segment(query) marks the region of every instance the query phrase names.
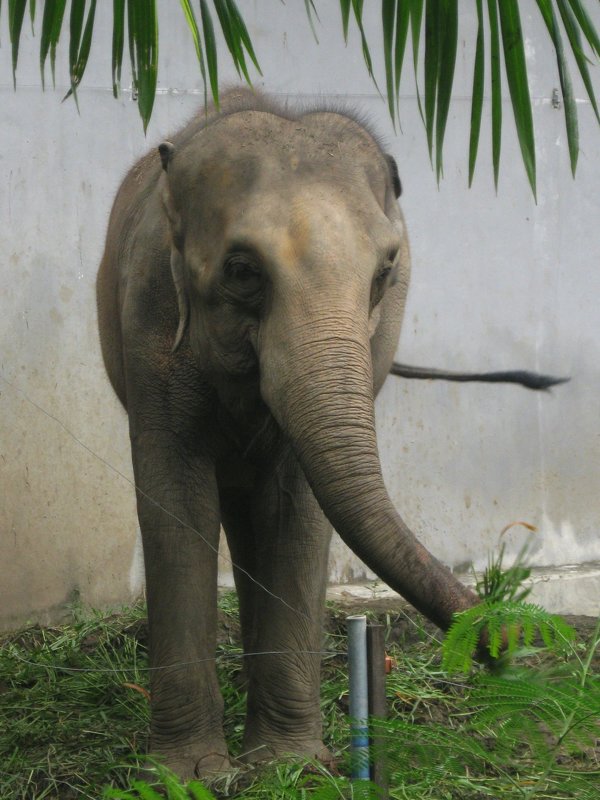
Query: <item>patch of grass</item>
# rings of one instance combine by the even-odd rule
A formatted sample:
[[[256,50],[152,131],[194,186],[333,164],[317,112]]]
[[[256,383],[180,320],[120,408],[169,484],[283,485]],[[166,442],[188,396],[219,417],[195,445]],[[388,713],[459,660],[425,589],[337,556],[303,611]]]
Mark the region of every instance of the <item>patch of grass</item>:
[[[469,673],[451,674],[443,667],[440,640],[418,615],[396,610],[376,612],[376,619],[387,627],[388,650],[398,665],[387,680],[389,718],[377,728],[384,740],[393,800],[461,800],[538,798],[596,800],[600,783],[600,680],[597,660],[600,628],[587,644],[567,639],[564,649],[549,651],[541,640],[516,649],[512,665],[496,676],[474,666]],[[115,800],[201,799],[225,796],[255,800],[296,799],[329,800],[356,797],[359,790],[348,779],[309,762],[279,763],[237,773],[208,789],[197,783],[185,788],[164,770],[157,773],[164,794],[135,782],[136,752],[144,760],[148,722],[146,629],[144,607],[139,605],[110,616],[77,612],[73,624],[52,628],[33,627],[0,640],[0,799],[5,800],[65,800],[106,797]],[[327,746],[339,756],[339,772],[347,774],[345,758],[348,744],[345,609],[329,607],[322,676],[322,712]],[[221,599],[218,656],[218,669],[226,707],[225,729],[232,752],[239,751],[245,707],[244,682],[235,596],[229,593]]]
[[[139,605],[115,615],[78,616],[72,624],[54,628],[34,627],[3,639],[0,655],[0,797],[8,799],[75,798],[98,797],[98,788],[112,778],[112,767],[117,761],[130,762],[132,751],[144,750],[149,717],[147,700],[143,694],[125,685],[130,684],[145,687],[147,658],[145,648],[136,636],[143,628],[144,609]],[[125,769],[124,782],[130,777]]]

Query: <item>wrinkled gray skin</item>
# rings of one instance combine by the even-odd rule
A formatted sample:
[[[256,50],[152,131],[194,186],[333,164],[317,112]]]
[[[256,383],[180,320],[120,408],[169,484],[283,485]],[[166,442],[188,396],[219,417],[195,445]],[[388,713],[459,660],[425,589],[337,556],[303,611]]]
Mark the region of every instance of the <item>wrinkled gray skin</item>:
[[[319,696],[320,649],[330,523],[367,566],[444,629],[454,612],[475,604],[476,598],[419,544],[393,507],[383,483],[375,436],[373,400],[390,369],[402,319],[410,271],[408,241],[395,194],[394,165],[367,130],[343,114],[320,111],[296,115],[276,108],[245,90],[225,94],[221,112],[199,117],[131,169],[116,197],[98,278],[98,310],[103,354],[111,383],[128,412],[139,516],[145,557],[150,638],[153,752],[184,778],[229,766],[222,728],[222,703],[215,672],[217,553],[220,522],[224,526],[234,562],[245,653],[268,653],[247,657],[249,684],[244,752],[249,760],[285,753],[327,757],[322,742]]]

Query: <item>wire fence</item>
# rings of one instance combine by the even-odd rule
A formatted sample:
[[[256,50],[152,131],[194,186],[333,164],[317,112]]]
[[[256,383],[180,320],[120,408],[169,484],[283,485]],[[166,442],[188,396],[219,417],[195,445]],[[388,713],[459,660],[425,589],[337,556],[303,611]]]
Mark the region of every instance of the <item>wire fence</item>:
[[[30,397],[27,393],[7,379],[4,375],[0,373],[0,380],[39,412],[54,422],[79,446],[111,472],[130,485],[139,494],[158,509],[195,534],[214,552],[218,554],[219,548],[215,546],[193,526],[183,520],[141,489],[136,483],[110,462],[83,441],[62,421]],[[129,668],[138,672],[152,672],[190,667],[202,663],[276,655],[284,656],[317,655],[330,658],[348,655],[346,651],[334,650],[311,650],[287,649],[285,650],[269,650],[253,652],[225,653],[205,658],[165,665],[142,667],[137,666]],[[10,656],[23,663],[33,666],[59,671],[75,673],[95,672],[100,673],[124,673],[124,668],[95,668],[73,667],[57,664],[46,664],[28,659],[19,654],[13,645]],[[272,591],[231,558],[220,554],[235,569],[244,575],[261,590],[299,616],[309,621],[313,621],[308,615],[293,606],[284,598]]]
[[[79,438],[59,419],[36,402],[25,392],[6,379],[4,375],[0,373],[0,378],[8,387],[41,413],[53,421],[74,441],[89,454],[100,462],[108,469],[127,483],[141,496],[180,525],[200,538],[215,554],[219,555],[219,548],[207,539],[197,528],[186,522],[155,499],[142,489],[132,480],[105,458],[95,451]],[[245,576],[261,590],[299,616],[307,620],[312,621],[308,615],[293,606],[279,595],[273,592],[250,573],[230,557],[220,554],[236,570]]]

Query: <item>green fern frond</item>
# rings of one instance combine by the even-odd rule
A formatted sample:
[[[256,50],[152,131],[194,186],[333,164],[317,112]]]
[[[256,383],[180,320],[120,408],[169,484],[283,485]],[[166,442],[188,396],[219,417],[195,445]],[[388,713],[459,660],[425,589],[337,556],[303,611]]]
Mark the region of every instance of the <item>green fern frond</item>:
[[[523,742],[539,758],[544,751],[550,753],[560,747],[564,750],[577,751],[594,744],[597,737],[597,721],[600,716],[600,686],[597,681],[589,681],[584,690],[581,684],[580,675],[573,671],[571,666],[571,674],[562,676],[548,674],[541,676],[530,670],[523,670],[518,677],[512,676],[510,680],[482,674],[469,698],[469,706],[474,712],[471,721],[473,728],[493,731],[505,750],[511,747],[522,752]]]
[[[519,601],[506,601],[497,603],[485,601],[480,604],[455,615],[454,621],[447,634],[443,644],[443,667],[449,672],[466,672],[472,667],[473,652],[485,633],[487,638],[487,647],[492,658],[497,659],[503,649],[506,656],[510,658],[516,651],[521,640],[525,646],[530,646],[533,642],[537,631],[548,649],[559,652],[574,638],[575,632],[566,622],[556,615],[551,614],[539,606]]]

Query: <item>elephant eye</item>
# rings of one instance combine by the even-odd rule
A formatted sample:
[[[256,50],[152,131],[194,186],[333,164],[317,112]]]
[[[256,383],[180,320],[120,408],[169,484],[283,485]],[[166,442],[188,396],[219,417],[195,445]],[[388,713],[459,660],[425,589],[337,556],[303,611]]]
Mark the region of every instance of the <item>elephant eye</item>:
[[[376,281],[381,284],[383,284],[392,270],[392,263],[385,263],[379,270],[376,276]]]
[[[254,279],[260,276],[260,270],[251,261],[244,257],[236,254],[229,257],[226,261],[224,267],[225,275],[229,278],[243,283]]]
[[[232,295],[241,299],[252,299],[259,291],[263,285],[263,275],[257,263],[251,257],[244,253],[231,253],[226,259],[223,266],[224,282],[224,288]]]
[[[371,290],[370,304],[372,309],[381,301],[388,285],[388,279],[393,268],[393,264],[387,260],[379,268],[375,274]]]

